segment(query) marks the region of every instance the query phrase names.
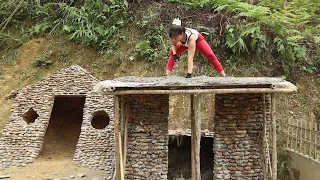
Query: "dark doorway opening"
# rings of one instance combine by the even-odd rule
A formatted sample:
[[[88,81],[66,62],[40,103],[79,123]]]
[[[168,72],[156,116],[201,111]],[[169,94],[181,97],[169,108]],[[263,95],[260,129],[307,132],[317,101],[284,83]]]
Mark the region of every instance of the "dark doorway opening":
[[[83,111],[85,100],[85,96],[72,96],[74,97],[57,96],[55,98],[50,120],[44,139],[43,149],[41,154],[45,157],[50,159],[73,158],[77,142],[81,131],[81,127],[83,115]]]
[[[178,178],[191,179],[191,136],[170,136],[169,146],[168,163],[169,161],[168,168],[168,179],[171,180]],[[200,161],[201,175],[201,179],[213,179],[213,142],[213,138],[209,137],[202,137],[200,145],[201,146],[200,151]]]

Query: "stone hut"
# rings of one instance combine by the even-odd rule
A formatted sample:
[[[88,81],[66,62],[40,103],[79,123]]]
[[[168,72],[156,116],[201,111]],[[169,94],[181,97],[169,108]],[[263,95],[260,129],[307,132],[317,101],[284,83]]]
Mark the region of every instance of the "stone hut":
[[[49,158],[68,156],[73,159],[74,163],[78,165],[98,169],[103,169],[111,174],[114,170],[114,127],[113,96],[103,96],[92,91],[93,86],[100,81],[91,75],[84,69],[79,66],[75,65],[68,68],[60,70],[49,77],[29,86],[16,91],[9,119],[5,125],[2,136],[0,139],[0,167],[17,166],[24,166],[29,163],[32,163],[39,154],[45,155]]]
[[[191,144],[191,176],[191,180],[200,180],[202,174],[200,166],[202,159],[200,150],[201,136],[206,133],[201,128],[202,113],[201,108],[204,94],[215,94],[215,100],[213,105],[215,109],[214,122],[214,131],[213,140],[212,151],[213,155],[211,160],[213,165],[211,179],[277,179],[276,127],[276,123],[273,111],[275,100],[275,95],[279,93],[291,93],[297,90],[293,84],[280,78],[262,78],[208,77],[204,76],[187,79],[177,76],[152,78],[124,77],[100,82],[94,88],[94,92],[100,92],[105,95],[114,95],[114,117],[116,173],[116,179],[168,179],[169,164],[168,153],[170,152],[168,144],[170,133],[176,134],[168,129],[169,101],[169,95],[176,94],[190,94]]]

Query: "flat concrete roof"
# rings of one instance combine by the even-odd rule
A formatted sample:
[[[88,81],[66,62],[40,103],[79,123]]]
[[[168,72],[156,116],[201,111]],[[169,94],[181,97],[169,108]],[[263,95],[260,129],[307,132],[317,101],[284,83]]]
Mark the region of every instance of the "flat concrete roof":
[[[187,78],[179,76],[148,77],[125,76],[127,77],[122,77],[111,80],[102,81],[94,86],[94,92],[101,92],[105,94],[112,94],[116,95],[127,94],[201,94],[216,93],[220,94],[229,93],[291,93],[296,91],[297,87],[291,83],[281,78],[269,77],[217,77],[199,76],[191,78]]]

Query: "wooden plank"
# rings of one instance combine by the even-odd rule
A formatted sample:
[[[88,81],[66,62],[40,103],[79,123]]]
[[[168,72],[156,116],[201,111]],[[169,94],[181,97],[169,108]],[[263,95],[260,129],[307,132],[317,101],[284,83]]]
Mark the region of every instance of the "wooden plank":
[[[266,144],[268,143],[267,141],[266,118],[266,109],[265,94],[263,93],[261,94],[262,98],[262,112],[263,116],[262,133],[262,160],[263,178],[265,180],[267,179],[267,169],[266,152]]]
[[[191,104],[190,102],[191,110],[191,114],[190,112],[191,118],[190,116],[191,122],[191,165],[192,179],[195,180],[196,180],[196,168],[195,151],[195,123],[194,106],[194,94],[191,94],[190,98]]]
[[[308,150],[308,146],[307,148],[308,144],[308,132],[307,125],[307,121],[303,120],[304,132],[304,154],[307,155]]]
[[[121,152],[120,155],[119,159],[120,165],[120,180],[124,180],[124,176],[123,165],[123,161],[122,156],[123,158],[122,145],[122,139],[121,132],[119,132],[119,138],[120,136],[119,141],[119,151]]]
[[[173,90],[129,90],[109,91],[102,91],[103,94],[110,95],[131,95],[136,94],[134,95],[141,94],[229,94],[242,93],[240,94],[247,93],[290,93],[295,92],[291,89],[282,89],[262,88],[234,88],[232,89],[193,89]]]
[[[304,122],[303,127],[304,125],[304,153],[306,156],[307,152],[307,131],[306,126],[307,128],[306,124],[306,121],[302,121]]]
[[[114,126],[115,144],[115,152],[116,162],[115,166],[116,170],[116,180],[120,179],[120,151],[119,146],[120,148],[119,137],[119,104],[119,98],[116,96],[114,96]]]
[[[289,122],[289,127],[291,131],[289,131],[290,141],[290,148],[292,151],[293,147],[293,138],[291,137],[292,133],[293,133],[291,123],[292,125],[292,121],[293,120],[289,119],[290,123]]]
[[[275,95],[273,92],[271,95],[271,112],[272,130],[272,178],[273,180],[277,180],[277,149],[276,140],[276,127],[275,110]]]
[[[303,154],[305,149],[304,144],[305,144],[304,133],[305,133],[304,130],[304,125],[303,120],[300,120],[301,124],[301,128],[300,126],[301,130],[301,134],[300,138],[301,142],[302,145],[300,146],[302,146],[301,149],[300,153],[302,153]]]
[[[269,172],[271,178],[272,172],[271,159],[270,154],[269,141],[267,144],[267,148],[266,151],[267,149],[267,153],[269,168]]]
[[[291,149],[294,150],[295,134],[294,136],[294,125],[293,127],[294,123],[294,119],[292,119],[291,124],[291,134],[293,135],[291,139]]]
[[[298,134],[298,121],[300,120],[296,119],[295,120],[295,145],[294,150],[297,151],[298,149],[298,137],[299,139]]]
[[[303,141],[301,141],[302,135],[302,125],[303,127],[302,122],[300,119],[300,137],[299,135],[300,140],[299,143],[300,141],[299,146],[299,150],[300,154],[302,151],[302,147]]]
[[[121,126],[120,143],[121,144],[120,149],[121,147],[120,153],[121,151],[120,159],[121,167],[120,165],[121,171],[121,179],[124,178],[125,174],[125,168],[126,162],[125,164],[126,158],[126,138],[126,129],[125,125],[127,117],[127,109],[126,103],[127,105],[127,98],[124,96],[126,95],[121,95],[121,123],[120,121]]]
[[[309,157],[312,157],[312,143],[311,145],[312,139],[312,122],[310,119],[309,124],[309,143],[310,141],[309,146]]]
[[[303,142],[307,142],[313,145],[316,145],[314,144],[316,143],[307,141],[304,139],[299,138],[297,139]],[[296,138],[296,136],[294,135],[287,135],[293,138]],[[317,146],[320,147],[320,145]],[[303,149],[303,148],[302,147],[302,149]],[[303,153],[303,152],[302,151],[302,153]]]
[[[317,159],[317,124],[318,123],[314,122],[314,159]]]
[[[292,119],[291,126],[291,132],[293,136],[292,137],[291,143],[292,141],[291,149],[294,150],[295,134],[294,136],[294,125],[293,127],[294,123],[294,119]]]
[[[223,81],[221,77],[216,77],[200,76],[191,78],[187,80],[184,78],[176,76],[165,77],[134,77],[123,77],[112,80],[107,80],[100,82],[94,86],[94,90],[98,90],[104,88],[111,90],[115,90],[110,87],[114,87],[115,89],[122,88],[139,88],[156,87],[160,89],[167,87],[171,88],[172,87],[184,87],[182,88],[191,87],[201,87],[205,86],[218,87],[241,87],[245,86],[253,87],[251,86],[257,87],[286,88],[295,90],[298,88],[291,83],[280,78],[268,77],[223,77]]]
[[[192,167],[192,179],[195,180],[201,180],[200,163],[200,151],[201,131],[201,105],[199,95],[193,95],[192,93],[191,98],[191,132],[192,130],[191,137],[191,142],[192,142],[191,146],[192,152],[191,151]]]
[[[201,97],[204,96],[200,94],[195,96],[194,106],[195,112],[195,117],[196,141],[196,149],[195,147],[196,153],[196,160],[197,176],[197,180],[201,180],[201,176],[200,159],[200,154],[201,132],[201,126],[202,118],[201,103],[203,98]]]
[[[123,151],[123,170],[125,173],[126,165],[127,150],[127,146],[128,132],[128,123],[130,115],[129,103],[127,101],[126,106],[126,118],[123,120],[125,120],[124,125],[124,138],[123,147],[124,145],[123,149],[124,153]]]
[[[304,127],[304,125],[302,126],[302,128],[299,125],[297,126],[297,125],[291,125],[293,128],[298,128],[298,129],[309,130],[308,128]],[[303,122],[303,120],[298,120],[299,122]],[[304,124],[304,123],[303,123]]]
[[[121,118],[120,123],[121,137],[123,137],[124,129],[124,120],[126,115],[125,112],[125,95],[121,95],[120,98],[121,103],[120,106],[121,115],[120,116]]]
[[[287,139],[286,144],[287,142],[287,147],[289,150],[290,146],[289,148],[290,142],[290,135],[289,137],[290,133],[290,119],[289,117],[287,124]]]

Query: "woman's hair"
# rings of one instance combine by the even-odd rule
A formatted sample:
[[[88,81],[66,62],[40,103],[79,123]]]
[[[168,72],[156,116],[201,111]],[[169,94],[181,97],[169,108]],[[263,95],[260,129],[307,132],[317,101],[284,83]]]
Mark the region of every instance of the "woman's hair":
[[[169,31],[169,37],[172,38],[173,38],[174,35],[179,35],[185,32],[185,27],[181,25],[179,25],[171,24]]]

